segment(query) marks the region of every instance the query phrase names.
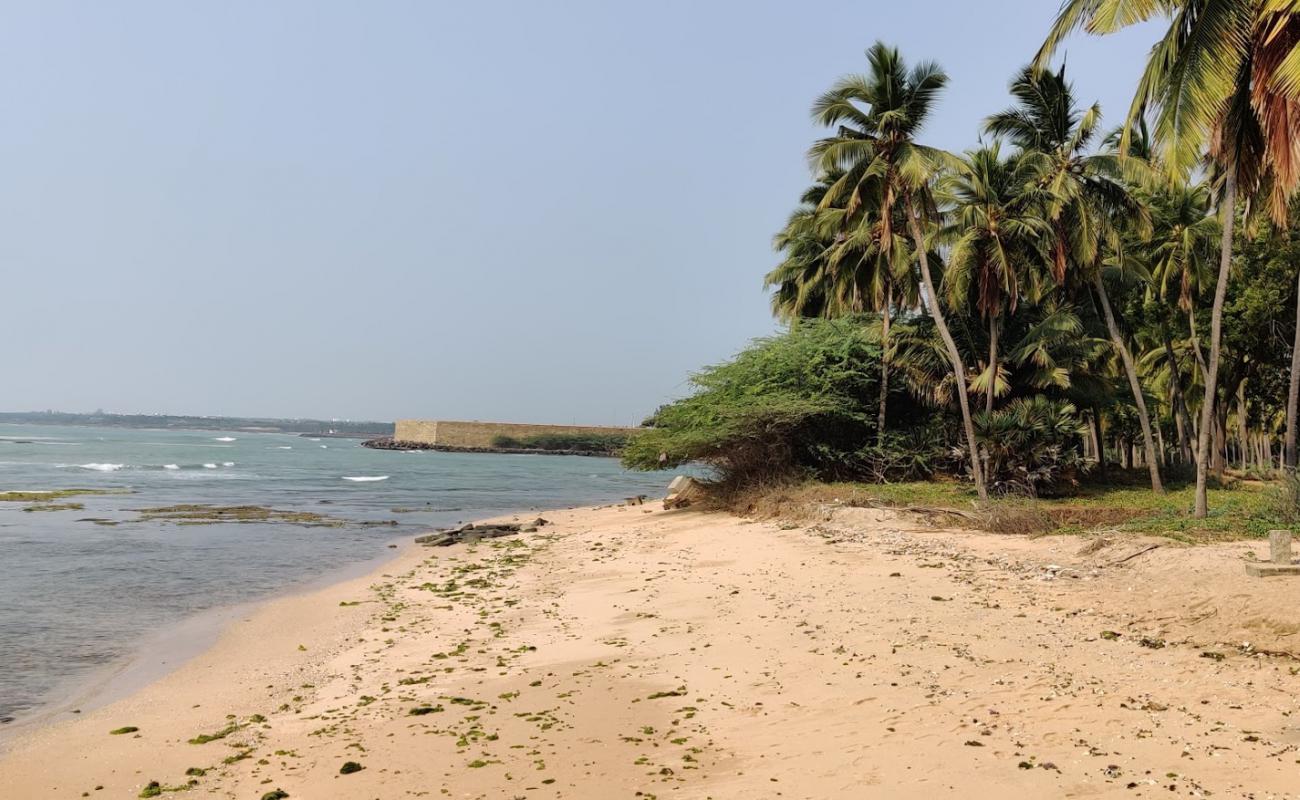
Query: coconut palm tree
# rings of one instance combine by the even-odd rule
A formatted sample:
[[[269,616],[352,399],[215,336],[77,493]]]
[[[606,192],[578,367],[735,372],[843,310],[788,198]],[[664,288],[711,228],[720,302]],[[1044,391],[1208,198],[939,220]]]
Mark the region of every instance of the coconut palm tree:
[[[824,173],[843,172],[826,193],[821,206],[843,208],[846,221],[856,220],[869,227],[868,236],[885,247],[894,248],[896,223],[901,217],[911,237],[913,255],[919,269],[925,304],[944,342],[954,377],[968,449],[972,477],[980,498],[987,496],[965,381],[965,367],[956,344],[947,325],[930,268],[929,255],[939,216],[932,189],[941,166],[955,161],[949,154],[920,144],[917,138],[948,78],[937,64],[925,62],[908,69],[897,49],[878,42],[867,50],[869,72],[844,77],[814,103],[813,119],[836,132],[814,144],[809,156],[816,170]]]
[[[1146,179],[1146,171],[1112,153],[1095,153],[1090,149],[1099,132],[1101,113],[1098,104],[1080,111],[1063,66],[1055,72],[1028,66],[1018,74],[1010,88],[1016,103],[1010,108],[988,118],[984,127],[989,134],[1005,138],[1018,147],[1024,160],[1037,170],[1037,184],[1046,195],[1045,212],[1051,227],[1051,271],[1058,285],[1066,285],[1069,267],[1091,286],[1100,305],[1112,343],[1121,358],[1138,413],[1152,490],[1164,492],[1159,469],[1160,461],[1134,359],[1119,328],[1103,278],[1103,264],[1109,260],[1111,267],[1125,267],[1123,231],[1145,228],[1149,217],[1135,195],[1129,191],[1122,177]]]
[[[766,286],[776,288],[771,302],[776,316],[787,321],[809,316],[831,318],[874,310],[880,313],[882,355],[877,420],[878,442],[885,438],[889,381],[888,345],[892,307],[914,307],[917,294],[915,281],[911,280],[909,243],[902,234],[903,227],[895,224],[892,242],[877,239],[881,226],[849,217],[843,208],[819,207],[828,189],[840,175],[831,172],[805,193],[802,202],[773,241],[776,249],[786,255],[780,264],[765,277]]]
[[[1191,168],[1207,151],[1220,191],[1218,205],[1222,225],[1217,282],[1211,312],[1211,331],[1198,442],[1195,517],[1202,518],[1208,514],[1207,485],[1210,456],[1210,437],[1218,379],[1223,310],[1229,276],[1238,192],[1248,201],[1266,200],[1276,221],[1285,222],[1288,201],[1300,182],[1300,8],[1295,0],[1066,0],[1034,62],[1044,67],[1067,35],[1080,29],[1102,36],[1160,16],[1169,19],[1169,26],[1152,49],[1131,104],[1126,131],[1145,113],[1155,121],[1154,136],[1164,161],[1177,169]]]
[[[944,283],[951,307],[963,306],[973,286],[975,296],[974,307],[988,328],[988,357],[985,367],[970,385],[985,396],[985,414],[992,414],[995,398],[1008,392],[1010,385],[999,364],[999,333],[1003,314],[1015,314],[1022,292],[1027,291],[1036,298],[1040,284],[1038,269],[1043,260],[1042,245],[1048,239],[1049,227],[1033,190],[1035,171],[1020,157],[1002,155],[1000,142],[966,153],[965,168],[950,175],[943,188],[952,206],[947,234],[951,241]]]

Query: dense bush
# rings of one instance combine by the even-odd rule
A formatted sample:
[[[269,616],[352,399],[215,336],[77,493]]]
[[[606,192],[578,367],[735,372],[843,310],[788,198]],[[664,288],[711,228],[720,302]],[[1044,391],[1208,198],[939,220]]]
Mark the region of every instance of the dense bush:
[[[729,362],[710,367],[691,378],[696,393],[659,409],[647,422],[652,427],[632,438],[622,456],[630,468],[652,470],[693,462],[711,465],[723,481],[740,485],[792,477],[883,482],[923,479],[939,474],[965,476],[967,471],[960,422],[945,394],[914,370],[894,369],[885,435],[876,432],[882,352],[877,321],[863,317],[837,320],[801,320],[782,335],[760,339]],[[1081,467],[1081,423],[1074,406],[1063,400],[1034,396],[1012,399],[989,415],[977,414],[977,426],[992,485],[1004,493],[1034,494],[1071,485]],[[929,324],[903,320],[896,326],[897,341],[924,340],[933,333]]]
[[[1045,491],[1054,491],[1077,483],[1077,476],[1083,466],[1079,443],[1085,428],[1072,404],[1038,395],[1017,399],[990,413],[978,413],[975,418],[977,437],[984,461],[990,489],[1007,493],[1036,496]]]
[[[659,409],[648,422],[654,427],[634,436],[623,453],[626,465],[638,469],[670,468],[686,462],[700,462],[714,467],[722,479],[743,482],[781,478],[804,472],[823,479],[850,479],[879,473],[881,480],[896,474],[919,477],[932,471],[929,456],[943,456],[929,441],[918,441],[903,431],[888,440],[887,453],[874,445],[881,353],[877,325],[869,319],[802,320],[785,334],[758,340],[729,362],[706,368],[692,378],[696,393]],[[922,413],[917,421],[927,423],[933,412]]]
[[[492,446],[504,449],[528,449],[550,451],[574,451],[615,454],[621,451],[626,444],[628,436],[621,434],[557,433],[532,435],[520,438],[503,435],[498,435],[492,439]]]

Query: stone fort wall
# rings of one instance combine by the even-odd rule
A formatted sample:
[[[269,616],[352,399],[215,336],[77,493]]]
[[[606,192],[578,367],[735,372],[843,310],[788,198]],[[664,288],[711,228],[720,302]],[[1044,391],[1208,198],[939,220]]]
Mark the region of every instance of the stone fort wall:
[[[518,439],[545,434],[577,434],[588,435],[631,434],[641,430],[637,428],[590,426],[547,425],[407,419],[396,421],[393,439],[398,442],[408,442],[447,447],[488,448],[493,446],[493,439],[499,436],[508,436]]]

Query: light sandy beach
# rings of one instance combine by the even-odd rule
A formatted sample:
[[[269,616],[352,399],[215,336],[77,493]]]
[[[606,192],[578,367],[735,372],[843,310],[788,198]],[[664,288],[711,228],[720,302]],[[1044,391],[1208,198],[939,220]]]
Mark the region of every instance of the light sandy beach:
[[[254,800],[279,789],[289,798],[811,798],[1300,797],[1300,672],[1296,581],[1246,579],[1241,560],[1261,546],[1240,544],[1186,548],[1161,540],[1014,537],[934,530],[890,512],[841,508],[814,525],[763,522],[648,506],[551,512],[542,531],[465,546],[411,550],[370,576],[266,604],[235,620],[213,648],[126,699],[24,735],[0,758],[0,796],[7,798],[138,797],[145,788]]]

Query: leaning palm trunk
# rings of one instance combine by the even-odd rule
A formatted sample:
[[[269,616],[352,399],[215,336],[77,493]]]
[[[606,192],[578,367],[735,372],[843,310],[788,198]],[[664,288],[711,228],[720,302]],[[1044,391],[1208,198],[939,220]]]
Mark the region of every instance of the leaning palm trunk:
[[[1298,276],[1295,332],[1291,365],[1286,420],[1286,428],[1284,452],[1284,462],[1287,469],[1294,471],[1297,465],[1297,407],[1300,396],[1300,276]]]
[[[1236,168],[1234,164],[1227,171],[1224,196],[1222,202],[1222,234],[1219,269],[1211,316],[1211,337],[1208,363],[1206,367],[1204,384],[1205,390],[1198,436],[1197,464],[1194,517],[1205,518],[1208,513],[1207,485],[1211,454],[1210,437],[1214,416],[1219,362],[1222,321],[1222,312],[1225,301],[1231,262],[1233,230],[1235,221],[1236,179]]]
[[[890,304],[892,300],[892,292],[887,292],[883,309],[882,318],[881,347],[881,372],[877,426],[877,445],[883,445],[886,431],[886,420],[889,380],[888,341],[891,321],[890,316]]]
[[[917,215],[909,199],[907,211],[909,226],[914,243],[917,249],[924,288],[927,294],[927,306],[948,352],[963,421],[973,479],[980,499],[986,500],[988,495],[980,459],[965,380],[965,372],[960,353],[939,307],[939,296],[935,289],[930,272],[927,251]]]
[[[1138,412],[1139,420],[1142,430],[1145,456],[1150,476],[1152,490],[1159,494],[1164,492],[1159,471],[1159,461],[1154,441],[1149,417],[1133,359],[1121,335],[1113,314],[1104,284],[1099,273],[1094,276],[1094,285],[1098,293],[1112,342],[1121,357]]]

